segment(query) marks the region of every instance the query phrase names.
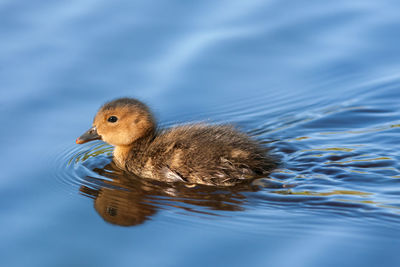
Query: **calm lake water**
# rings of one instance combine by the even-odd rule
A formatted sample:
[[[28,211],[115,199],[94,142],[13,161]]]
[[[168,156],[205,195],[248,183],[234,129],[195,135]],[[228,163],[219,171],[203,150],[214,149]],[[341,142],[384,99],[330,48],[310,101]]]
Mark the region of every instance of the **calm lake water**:
[[[31,1],[5,0],[0,3],[0,63],[1,157],[0,201],[2,205],[0,240],[1,266],[345,266],[400,266],[400,224],[400,2],[387,0],[375,1],[200,1],[91,1]],[[121,96],[137,97],[150,105],[162,126],[197,121],[234,124],[265,144],[280,161],[280,166],[268,177],[255,181],[252,186],[233,189],[177,186],[165,186],[124,175],[110,164],[112,148],[100,141],[77,146],[74,139],[88,128],[98,107],[106,101]]]

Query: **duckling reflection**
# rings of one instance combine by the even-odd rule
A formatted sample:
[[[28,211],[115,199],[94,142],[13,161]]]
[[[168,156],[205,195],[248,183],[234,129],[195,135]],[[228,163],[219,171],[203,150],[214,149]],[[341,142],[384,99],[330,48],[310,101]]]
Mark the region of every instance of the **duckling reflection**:
[[[215,187],[200,185],[191,185],[180,183],[164,183],[159,181],[149,180],[127,174],[123,172],[112,162],[101,169],[96,168],[93,171],[107,179],[100,179],[92,177],[86,178],[90,186],[81,186],[80,191],[81,194],[94,199],[94,208],[103,219],[109,223],[124,226],[132,226],[141,224],[155,215],[158,209],[162,209],[177,208],[185,210],[191,213],[212,215],[216,215],[212,210],[237,211],[243,210],[243,204],[245,201],[245,197],[241,192],[250,191],[256,191],[258,187],[249,184],[230,188],[222,187]]]
[[[82,186],[80,190],[84,195],[91,195],[94,199],[94,208],[103,219],[109,223],[124,226],[130,226],[142,224],[144,222],[152,215],[156,213],[156,208],[149,203],[143,203],[144,194],[139,194],[135,192],[104,187],[97,190],[84,186]]]

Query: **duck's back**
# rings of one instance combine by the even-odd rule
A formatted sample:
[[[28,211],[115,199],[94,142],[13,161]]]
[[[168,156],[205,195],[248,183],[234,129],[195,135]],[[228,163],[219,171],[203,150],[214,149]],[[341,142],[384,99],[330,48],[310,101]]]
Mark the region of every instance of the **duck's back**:
[[[200,124],[175,127],[164,131],[157,135],[157,136],[140,155],[141,159],[137,158],[136,163],[133,161],[130,167],[128,163],[127,168],[140,175],[150,178],[167,181],[175,181],[182,180],[186,182],[214,185],[233,185],[245,179],[263,175],[269,172],[275,166],[274,162],[267,154],[267,150],[258,143],[250,138],[245,134],[238,131],[232,126],[214,126]],[[137,166],[139,159],[141,168]]]

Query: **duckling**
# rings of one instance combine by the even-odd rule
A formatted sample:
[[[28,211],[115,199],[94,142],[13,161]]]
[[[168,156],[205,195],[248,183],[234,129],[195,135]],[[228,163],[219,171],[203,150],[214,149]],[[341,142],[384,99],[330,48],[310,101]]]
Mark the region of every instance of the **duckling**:
[[[267,154],[268,150],[244,133],[240,132],[230,125],[208,125],[203,123],[178,126],[162,130],[157,129],[156,122],[152,113],[146,105],[138,100],[131,98],[120,98],[104,104],[98,111],[94,118],[92,128],[76,139],[76,143],[80,144],[99,139],[115,147],[113,153],[113,160],[118,167],[128,172],[144,178],[153,179],[164,182],[180,182],[218,186],[232,186],[259,177],[269,174],[276,166],[275,161]]]

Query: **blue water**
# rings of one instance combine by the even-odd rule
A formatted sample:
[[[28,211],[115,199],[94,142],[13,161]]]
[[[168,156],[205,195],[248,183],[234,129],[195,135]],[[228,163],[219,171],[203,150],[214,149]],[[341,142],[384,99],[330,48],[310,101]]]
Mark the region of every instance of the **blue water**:
[[[399,135],[400,131],[400,2],[387,0],[377,1],[208,1],[197,2],[167,1],[44,1],[3,0],[0,4],[0,121],[1,162],[0,197],[1,206],[0,255],[2,266],[331,266],[398,266],[400,262],[400,199]],[[146,102],[154,111],[162,127],[188,122],[232,123],[264,143],[282,164],[270,176],[255,182],[251,188],[219,189],[180,186],[167,188],[123,175],[109,165],[111,148],[100,141],[78,147],[73,140],[89,127],[97,108],[106,101],[121,96],[136,97]]]

